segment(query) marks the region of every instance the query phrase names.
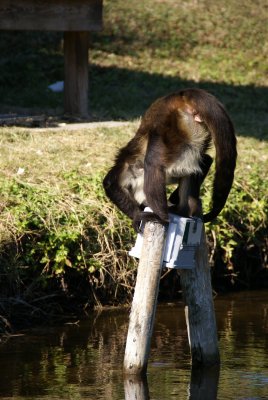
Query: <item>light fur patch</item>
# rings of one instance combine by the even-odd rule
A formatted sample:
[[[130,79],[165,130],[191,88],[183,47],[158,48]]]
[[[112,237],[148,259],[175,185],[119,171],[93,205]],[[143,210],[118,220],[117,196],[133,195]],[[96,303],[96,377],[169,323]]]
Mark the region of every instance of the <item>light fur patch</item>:
[[[180,177],[194,173],[201,173],[202,171],[199,165],[199,161],[201,157],[200,150],[198,147],[193,147],[187,146],[186,148],[181,154],[178,160],[169,166],[166,171],[167,179],[174,177]]]
[[[132,181],[132,186],[135,200],[140,204],[145,203],[146,199],[144,192],[144,173],[142,173],[142,174]]]
[[[136,201],[140,204],[144,203],[146,199],[144,192],[144,169],[142,168],[135,168],[135,173],[133,173],[133,169],[129,168],[122,173],[120,183],[121,187],[125,189],[130,191],[133,195]]]

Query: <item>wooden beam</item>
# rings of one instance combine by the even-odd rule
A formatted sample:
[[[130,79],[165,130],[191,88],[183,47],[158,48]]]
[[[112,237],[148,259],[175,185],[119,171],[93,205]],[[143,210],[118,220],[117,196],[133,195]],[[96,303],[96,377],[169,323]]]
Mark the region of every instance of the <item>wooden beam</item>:
[[[185,306],[185,313],[188,332],[188,336],[191,352],[193,366],[208,366],[220,363],[216,323],[213,300],[211,283],[210,268],[208,262],[208,256],[205,231],[203,226],[201,242],[197,250],[196,259],[196,268],[189,270],[181,270],[180,275],[181,284]]]
[[[64,70],[65,74],[64,87],[64,110],[66,114],[75,115],[85,118],[88,118],[88,38],[89,32],[64,32]]]
[[[131,311],[124,360],[124,375],[142,375],[146,373],[147,365],[149,356],[151,339],[153,330],[159,288],[159,284],[162,266],[162,256],[165,240],[165,227],[158,223],[149,222],[145,224],[143,244],[139,265]]]
[[[52,31],[99,31],[102,27],[102,0],[1,0],[0,5],[0,29],[5,30],[29,30]]]

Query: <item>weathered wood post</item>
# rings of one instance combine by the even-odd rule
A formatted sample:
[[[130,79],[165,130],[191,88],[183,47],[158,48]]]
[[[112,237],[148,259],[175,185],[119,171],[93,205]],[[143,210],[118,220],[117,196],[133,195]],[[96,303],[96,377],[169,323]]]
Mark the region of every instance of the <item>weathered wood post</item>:
[[[162,260],[165,241],[165,227],[159,223],[149,222],[145,224],[142,250],[138,270],[135,289],[130,316],[124,361],[124,375],[142,375],[146,373],[147,365],[149,356],[151,339],[153,330],[157,301],[162,264]]]
[[[198,246],[196,256],[196,264],[195,268],[188,270],[181,270],[180,277],[185,305],[185,313],[190,347],[193,366],[207,366],[220,363],[220,359],[218,345],[216,321],[215,316],[212,292],[210,270],[208,262],[208,256],[205,231],[203,227],[200,245]]]
[[[88,118],[88,56],[89,32],[64,32],[64,73],[65,77],[64,82],[64,109],[66,113],[73,115],[78,115],[84,118]]]

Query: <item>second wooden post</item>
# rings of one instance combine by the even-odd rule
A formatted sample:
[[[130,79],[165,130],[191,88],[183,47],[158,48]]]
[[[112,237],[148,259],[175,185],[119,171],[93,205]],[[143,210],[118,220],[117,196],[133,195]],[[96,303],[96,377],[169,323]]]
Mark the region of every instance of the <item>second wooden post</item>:
[[[67,114],[79,116],[84,118],[88,118],[88,39],[89,35],[88,32],[64,32],[64,68],[65,72],[64,89],[64,109]]]
[[[205,231],[203,226],[200,245],[198,246],[196,254],[196,263],[195,268],[188,270],[185,269],[180,271],[180,279],[185,306],[185,314],[192,361],[192,366],[208,366],[220,363],[220,358],[218,345],[217,330],[212,291],[210,271],[208,260],[208,255]]]

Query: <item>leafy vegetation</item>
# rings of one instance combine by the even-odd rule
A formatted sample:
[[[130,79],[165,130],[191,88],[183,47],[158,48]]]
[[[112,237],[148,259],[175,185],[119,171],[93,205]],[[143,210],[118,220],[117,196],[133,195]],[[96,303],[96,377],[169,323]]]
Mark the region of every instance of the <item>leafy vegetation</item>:
[[[73,314],[94,304],[119,304],[130,298],[135,276],[136,262],[128,258],[127,251],[134,242],[134,233],[129,221],[110,204],[104,196],[101,184],[103,173],[111,163],[116,150],[132,136],[137,126],[137,120],[151,102],[157,97],[183,87],[196,86],[210,90],[223,101],[234,120],[239,139],[239,158],[235,182],[226,207],[216,222],[207,226],[211,262],[215,289],[222,290],[232,287],[267,286],[267,140],[267,106],[268,100],[266,51],[268,46],[263,23],[267,17],[267,4],[262,0],[257,3],[250,0],[243,2],[243,7],[234,0],[224,6],[220,0],[182,1],[178,3],[168,0],[128,3],[122,0],[107,0],[104,4],[104,30],[91,35],[90,56],[90,99],[92,119],[99,120],[115,119],[133,121],[120,127],[68,130],[36,130],[16,128],[2,128],[0,132],[1,157],[0,162],[0,259],[2,267],[0,286],[2,295],[0,324],[7,330],[16,309],[16,326],[25,325],[25,319],[33,321]],[[63,78],[63,52],[61,33],[0,32],[1,61],[0,90],[2,112],[43,112],[62,113],[62,94],[49,92],[48,85]],[[178,278],[170,272],[162,279],[161,294],[179,291]],[[203,192],[204,209],[208,207],[211,185],[211,176]]]

